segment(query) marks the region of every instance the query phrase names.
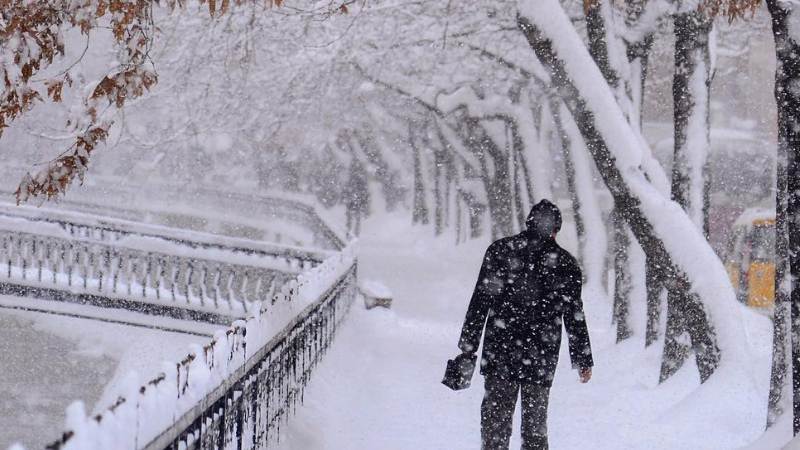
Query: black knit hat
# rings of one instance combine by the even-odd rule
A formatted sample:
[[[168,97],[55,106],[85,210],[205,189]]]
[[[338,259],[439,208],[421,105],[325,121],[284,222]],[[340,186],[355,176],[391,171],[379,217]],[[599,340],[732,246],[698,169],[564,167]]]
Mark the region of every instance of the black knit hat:
[[[537,204],[533,206],[529,215],[526,221],[526,226],[528,230],[538,235],[549,235],[560,231],[562,224],[562,217],[560,211],[556,205],[545,199],[543,199]]]

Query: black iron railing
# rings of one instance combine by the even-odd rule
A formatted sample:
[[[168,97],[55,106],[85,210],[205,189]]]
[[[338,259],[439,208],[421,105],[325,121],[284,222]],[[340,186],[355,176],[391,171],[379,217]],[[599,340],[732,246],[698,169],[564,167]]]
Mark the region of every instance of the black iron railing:
[[[355,274],[352,269],[323,297],[305,310],[282,332],[261,349],[238,371],[226,383],[226,387],[208,396],[206,400],[144,448],[148,450],[217,449],[235,448],[248,450],[266,448],[270,442],[279,440],[281,428],[297,404],[304,400],[304,390],[313,370],[329,348],[340,323],[348,310],[356,293]]]
[[[218,333],[208,345],[176,364],[175,368],[144,385],[137,393],[120,399],[104,414],[87,418],[77,431],[69,430],[56,442],[47,448],[53,450],[99,450],[108,447],[154,450],[225,449],[253,450],[267,448],[279,439],[282,428],[298,403],[304,400],[304,389],[313,371],[330,346],[357,293],[355,251],[351,246],[281,288],[270,302],[251,318],[237,321],[225,333]]]

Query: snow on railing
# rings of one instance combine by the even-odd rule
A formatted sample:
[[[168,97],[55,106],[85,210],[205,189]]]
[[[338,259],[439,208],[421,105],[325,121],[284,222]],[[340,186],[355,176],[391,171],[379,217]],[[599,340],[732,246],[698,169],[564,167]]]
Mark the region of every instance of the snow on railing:
[[[186,358],[175,364],[165,364],[162,375],[142,386],[135,382],[127,383],[116,403],[103,413],[94,417],[87,416],[81,403],[73,404],[67,411],[67,430],[59,440],[47,448],[55,450],[103,450],[115,448],[140,449],[248,449],[265,448],[279,436],[281,426],[298,400],[302,401],[304,388],[313,369],[324,354],[356,294],[355,269],[355,242],[341,252],[283,286],[274,296],[270,304],[254,308],[248,320],[238,320],[228,330],[218,332],[207,346],[193,348]]]
[[[48,216],[67,212],[60,207],[68,208],[70,217],[78,210],[89,216],[123,219],[139,223],[141,216],[147,216],[149,222],[162,224],[177,223],[191,224],[199,229],[219,229],[227,227],[251,229],[264,234],[258,241],[281,242],[289,241],[304,242],[304,246],[339,251],[346,245],[346,240],[326,223],[326,211],[314,205],[314,200],[306,195],[281,192],[270,192],[256,195],[226,190],[218,185],[208,188],[190,188],[162,182],[146,184],[135,191],[125,187],[120,187],[115,179],[103,179],[96,174],[94,179],[99,184],[92,186],[85,185],[69,199],[62,199],[59,206],[49,205],[43,207],[0,205],[0,211],[11,211],[16,214],[23,210],[38,218],[45,210]],[[11,191],[4,190],[0,179],[0,191],[11,198]],[[14,191],[17,186],[4,186]]]
[[[317,264],[333,253],[329,251],[291,246],[272,244],[265,242],[182,229],[93,215],[85,213],[15,207],[0,204],[0,217],[22,218],[35,223],[54,224],[65,230],[72,237],[104,242],[120,240],[132,236],[154,237],[195,248],[215,249],[251,255],[289,257],[297,260],[304,264]]]
[[[310,260],[284,256],[229,251],[222,247],[193,247],[153,237],[134,235],[103,241],[72,235],[59,224],[33,221],[0,215],[0,292],[14,294],[30,294],[42,297],[90,304],[228,325],[237,317],[244,317],[252,304],[272,297],[274,291],[302,271],[314,266]]]

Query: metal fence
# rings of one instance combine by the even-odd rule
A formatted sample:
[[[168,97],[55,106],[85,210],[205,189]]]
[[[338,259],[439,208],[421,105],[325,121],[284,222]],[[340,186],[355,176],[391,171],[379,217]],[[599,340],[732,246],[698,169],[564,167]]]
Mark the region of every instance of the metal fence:
[[[312,249],[274,244],[266,242],[182,229],[173,228],[165,226],[81,213],[39,209],[33,210],[20,207],[11,207],[0,204],[0,217],[19,218],[35,223],[54,224],[68,233],[71,237],[103,242],[114,242],[133,236],[153,237],[193,248],[214,249],[243,254],[271,257],[289,258],[297,261],[302,265],[319,263],[334,253],[329,250]],[[343,249],[343,244],[335,249],[337,251]]]
[[[339,257],[330,259],[310,273],[284,286],[276,295],[273,303],[260,312],[260,317],[237,322],[223,334],[219,335],[198,354],[191,354],[176,365],[176,369],[149,382],[131,397],[121,398],[106,413],[85,419],[93,425],[83,425],[80,432],[68,431],[56,442],[46,448],[53,450],[127,448],[152,450],[229,449],[245,450],[264,449],[279,440],[281,431],[296,407],[304,398],[304,389],[314,369],[328,350],[357,293],[355,254],[350,250]],[[208,375],[196,375],[203,370],[224,377],[222,382],[201,397],[193,397],[191,390],[198,388],[191,375],[208,380]],[[266,318],[282,308],[293,315],[281,328],[271,332],[272,323]],[[312,302],[302,302],[304,285],[313,284],[319,289],[320,283],[329,287]],[[166,421],[156,434],[146,422]],[[298,313],[292,306],[305,305]]]
[[[268,244],[134,223],[107,223],[86,217],[22,217],[0,211],[0,293],[128,310],[163,317],[231,326],[214,334],[212,341],[136,391],[128,391],[103,414],[83,419],[71,417],[70,424],[85,423],[69,431],[47,448],[60,450],[121,448],[186,450],[191,449],[262,449],[278,439],[281,429],[304,392],[311,373],[327,351],[357,292],[354,244],[336,251],[319,251]]]
[[[254,302],[270,299],[275,289],[296,276],[305,265],[297,264],[286,258],[244,257],[234,258],[219,253],[209,254],[201,250],[183,249],[176,245],[151,241],[153,249],[145,249],[122,245],[118,242],[103,242],[80,238],[65,238],[0,229],[0,292],[116,308],[122,308],[142,313],[228,325],[236,318],[243,317]]]
[[[329,347],[343,318],[349,309],[356,292],[355,271],[351,270],[323,297],[303,311],[290,325],[259,351],[226,383],[226,387],[214,393],[172,427],[144,448],[148,450],[188,450],[192,449],[219,450],[231,448],[248,450],[267,448],[269,443],[278,441],[282,426],[298,403],[304,400],[304,389],[314,369]]]
[[[189,229],[219,236],[236,236],[264,243],[269,242],[283,245],[290,243],[303,247],[339,251],[347,244],[320,216],[320,211],[300,198],[294,199],[284,197],[253,195],[230,191],[220,191],[218,185],[211,189],[198,189],[166,184],[148,184],[137,190],[132,190],[125,188],[115,189],[108,183],[100,183],[104,186],[84,186],[71,197],[43,207],[17,206],[0,201],[0,213],[26,216],[50,220],[64,217],[69,222],[75,222],[76,216],[101,218],[102,224],[116,229],[119,222],[141,222],[144,216],[149,225],[169,229]],[[287,223],[293,225],[292,230],[284,228]],[[6,192],[8,199],[12,198],[11,192]],[[304,230],[299,235],[297,229]]]

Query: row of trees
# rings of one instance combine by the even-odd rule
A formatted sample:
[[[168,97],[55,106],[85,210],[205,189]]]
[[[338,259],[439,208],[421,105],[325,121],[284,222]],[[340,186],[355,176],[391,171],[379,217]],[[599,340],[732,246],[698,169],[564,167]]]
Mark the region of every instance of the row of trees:
[[[61,195],[75,177],[81,177],[97,144],[112,141],[118,156],[99,161],[98,171],[120,176],[143,164],[148,168],[144,181],[176,176],[186,183],[223,183],[247,189],[277,189],[311,193],[327,205],[343,204],[350,211],[354,229],[370,203],[367,177],[388,209],[407,207],[415,224],[432,223],[437,234],[454,227],[460,240],[487,234],[494,238],[519,231],[532,204],[543,198],[569,198],[588,290],[611,292],[618,342],[643,333],[646,346],[663,343],[660,379],[667,380],[693,354],[702,379],[740,380],[749,364],[742,325],[725,269],[709,245],[710,86],[715,72],[713,29],[715,16],[739,20],[759,4],[750,0],[707,0],[701,3],[652,0],[561,2],[554,0],[520,0],[516,3],[387,1],[379,3],[279,2],[270,15],[262,4],[242,2],[170,4],[164,9],[144,0],[62,2],[12,0],[0,13],[7,26],[0,40],[4,86],[0,126],[8,127],[4,138],[35,146],[71,143],[66,152],[23,180],[17,198]],[[775,93],[779,114],[777,305],[769,425],[781,415],[787,376],[790,331],[800,336],[796,294],[788,280],[798,272],[796,216],[799,93],[793,87],[800,72],[792,3],[768,0],[778,64]],[[649,60],[658,31],[669,21],[674,27],[674,142],[672,172],[667,175],[641,133]],[[45,117],[70,118],[71,130],[63,133]],[[109,45],[117,50],[112,71],[106,63]],[[613,199],[613,213],[603,215],[604,197]],[[795,370],[800,372],[800,349],[792,348]],[[98,37],[93,43],[70,28]],[[46,92],[55,104],[38,105]],[[800,393],[800,376],[794,376],[795,390]],[[614,272],[613,286],[607,286],[608,272]],[[646,317],[636,317],[636,309],[647,309]],[[664,315],[667,329],[658,329]]]

